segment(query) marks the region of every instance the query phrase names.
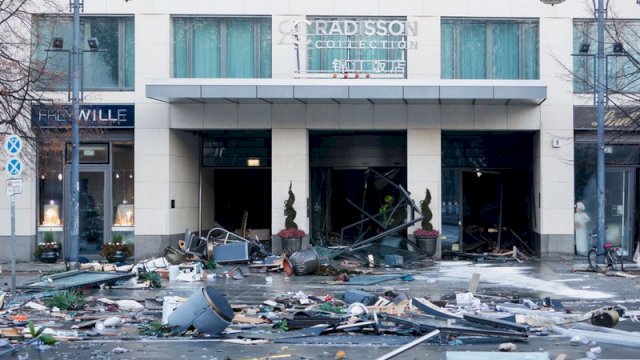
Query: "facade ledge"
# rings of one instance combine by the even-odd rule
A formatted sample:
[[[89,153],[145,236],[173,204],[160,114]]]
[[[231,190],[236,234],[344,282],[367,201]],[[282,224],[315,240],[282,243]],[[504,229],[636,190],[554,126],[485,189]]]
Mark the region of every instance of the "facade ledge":
[[[170,78],[149,80],[145,87],[146,98],[171,103],[197,102],[204,103],[305,103],[364,103],[379,104],[383,103],[428,104],[458,103],[463,104],[525,104],[538,105],[545,101],[547,94],[547,84],[540,80],[438,80],[434,81],[397,79],[199,79]]]

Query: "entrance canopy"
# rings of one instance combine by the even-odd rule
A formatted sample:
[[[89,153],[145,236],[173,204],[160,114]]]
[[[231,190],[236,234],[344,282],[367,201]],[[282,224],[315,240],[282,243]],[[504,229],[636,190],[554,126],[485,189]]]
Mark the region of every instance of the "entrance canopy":
[[[169,103],[197,102],[202,103],[336,103],[367,103],[378,104],[397,103],[414,104],[434,103],[487,104],[540,104],[547,98],[547,87],[545,82],[538,80],[438,80],[374,79],[195,79],[165,79],[149,80],[146,86],[146,97]]]

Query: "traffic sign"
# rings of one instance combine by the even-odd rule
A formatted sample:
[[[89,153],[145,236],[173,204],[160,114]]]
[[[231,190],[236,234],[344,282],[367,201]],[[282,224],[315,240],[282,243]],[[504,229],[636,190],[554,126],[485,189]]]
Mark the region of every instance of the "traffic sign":
[[[7,172],[11,177],[15,177],[19,176],[22,172],[24,167],[22,162],[23,161],[18,158],[10,158],[7,163],[6,168]]]
[[[6,194],[8,195],[21,194],[23,191],[23,183],[22,179],[10,179],[6,180]]]
[[[15,135],[9,135],[5,141],[4,145],[4,149],[10,157],[11,156],[16,156],[21,152],[23,145],[22,139],[19,136]]]

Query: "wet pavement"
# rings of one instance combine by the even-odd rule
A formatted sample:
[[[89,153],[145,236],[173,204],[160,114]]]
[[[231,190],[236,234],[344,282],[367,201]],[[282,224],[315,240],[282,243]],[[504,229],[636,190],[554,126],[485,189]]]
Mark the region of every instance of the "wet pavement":
[[[383,274],[402,273],[411,275],[411,281],[396,279],[372,285],[354,285],[347,283],[333,283],[333,277],[317,276],[287,276],[282,273],[252,273],[246,270],[244,279],[218,278],[196,282],[171,282],[164,280],[161,289],[94,289],[89,295],[114,299],[161,299],[165,296],[179,296],[188,297],[203,285],[210,286],[224,294],[231,305],[254,305],[286,293],[302,291],[307,295],[341,297],[347,289],[357,289],[379,294],[389,291],[435,300],[455,301],[455,294],[467,291],[472,274],[480,273],[480,281],[476,295],[483,303],[496,303],[526,299],[536,300],[549,297],[562,303],[565,312],[580,313],[606,306],[621,305],[630,310],[640,310],[640,276],[632,278],[606,275],[590,272],[573,272],[574,267],[587,264],[581,259],[558,259],[530,260],[524,263],[487,261],[428,261],[405,269],[375,268],[375,272]],[[305,343],[271,343],[256,345],[241,345],[224,343],[215,338],[201,338],[175,337],[168,339],[141,339],[138,334],[117,333],[107,336],[103,335],[94,339],[61,343],[42,352],[32,346],[27,347],[18,354],[28,354],[30,359],[219,359],[285,358],[296,359],[334,359],[338,350],[346,351],[347,359],[362,359],[379,357],[400,346],[396,342],[398,335],[364,336],[359,334],[336,336],[325,335]],[[587,343],[572,344],[571,339],[551,334],[547,336],[531,336],[527,342],[515,342],[518,352],[548,352],[551,360],[561,353],[567,354],[567,359],[585,358],[590,349],[600,346],[601,354],[589,354],[602,359],[640,359],[640,349],[607,344]],[[504,339],[470,338],[461,337],[456,345],[421,344],[394,358],[399,359],[446,359],[446,351],[496,351]],[[19,264],[18,283],[22,283],[51,268],[38,264]],[[640,323],[626,319],[617,325],[615,329],[640,332]],[[8,264],[3,266],[2,283],[10,282]],[[629,265],[627,274],[640,275],[639,267]],[[114,353],[113,349],[123,349],[121,353]],[[232,268],[227,264],[221,270]]]

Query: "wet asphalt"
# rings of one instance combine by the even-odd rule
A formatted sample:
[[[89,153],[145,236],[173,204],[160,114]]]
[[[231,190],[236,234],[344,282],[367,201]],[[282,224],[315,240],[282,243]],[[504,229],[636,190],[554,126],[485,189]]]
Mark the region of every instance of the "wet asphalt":
[[[161,289],[92,289],[89,295],[114,299],[161,299],[165,296],[190,296],[202,286],[211,286],[224,295],[231,305],[255,305],[288,293],[302,292],[319,297],[330,296],[341,298],[346,290],[357,289],[377,294],[388,292],[455,303],[455,294],[467,291],[473,273],[480,273],[480,282],[476,294],[482,303],[520,302],[524,299],[538,300],[547,297],[562,305],[561,312],[580,313],[606,306],[622,305],[629,310],[640,310],[640,268],[628,265],[626,274],[637,277],[608,276],[604,274],[573,270],[586,267],[586,260],[571,258],[556,258],[518,263],[514,261],[427,261],[402,268],[370,268],[377,274],[403,273],[411,276],[370,285],[357,285],[333,282],[334,278],[325,276],[287,276],[282,273],[253,273],[243,266],[245,277],[240,280],[223,277],[211,277],[207,281],[191,282],[171,282],[164,280]],[[247,345],[223,343],[221,339],[197,337],[173,337],[168,339],[142,338],[136,334],[117,332],[110,335],[63,343],[45,349],[29,346],[6,358],[35,359],[210,359],[335,359],[337,351],[344,351],[347,359],[374,359],[401,346],[398,335],[364,336],[360,334],[317,337],[299,344],[297,339],[288,342]],[[520,354],[513,354],[512,359],[527,359],[525,352],[547,352],[551,360],[564,353],[567,359],[595,358],[604,359],[640,359],[640,349],[600,343],[571,342],[569,338],[549,333],[542,336],[531,336],[527,342],[514,342]],[[447,359],[447,352],[496,352],[504,339],[475,338],[461,337],[455,343],[423,343],[399,355],[393,359]],[[32,280],[45,268],[21,263],[18,275],[18,284]],[[640,332],[640,323],[625,318],[615,328],[620,330]],[[7,265],[3,265],[2,279],[6,286],[8,278]],[[236,265],[223,265],[218,270],[219,275]],[[472,358],[495,359],[492,355],[484,357],[477,353]]]

